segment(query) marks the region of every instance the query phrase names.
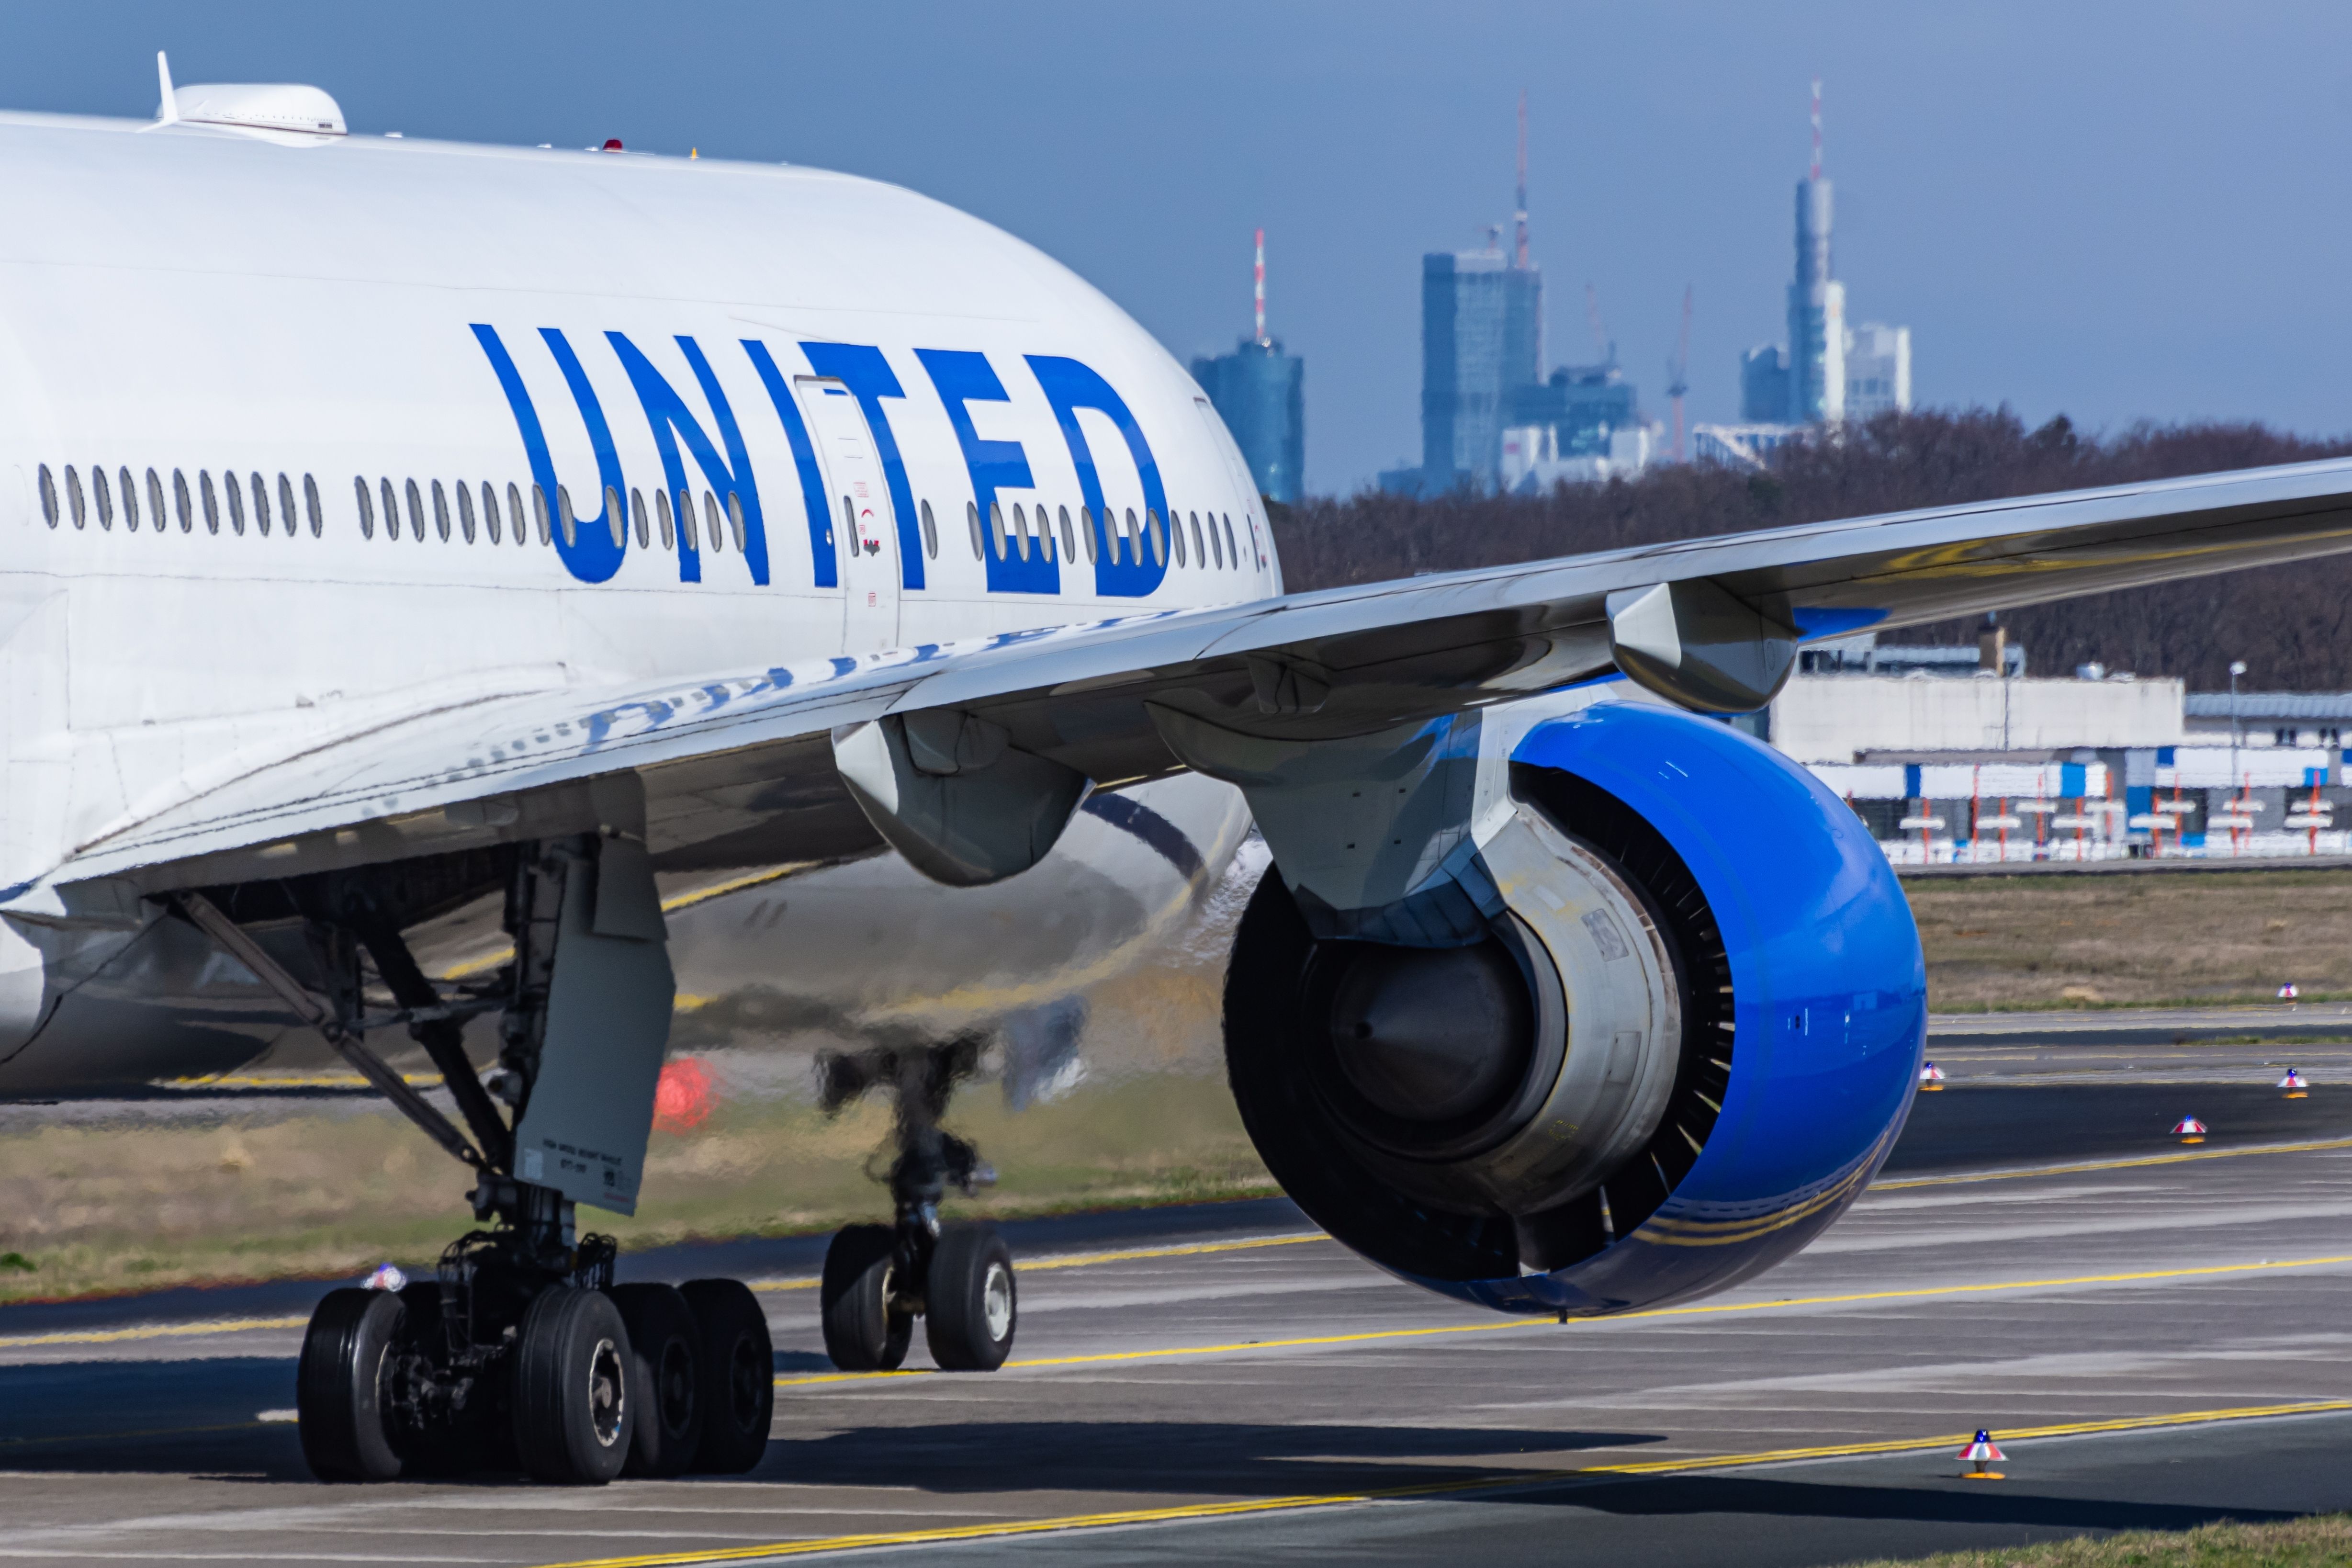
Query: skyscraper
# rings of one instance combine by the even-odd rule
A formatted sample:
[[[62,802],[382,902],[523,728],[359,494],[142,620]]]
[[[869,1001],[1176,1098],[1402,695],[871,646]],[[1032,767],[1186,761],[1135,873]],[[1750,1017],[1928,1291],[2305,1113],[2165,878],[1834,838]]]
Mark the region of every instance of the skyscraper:
[[[1423,485],[1425,494],[1463,486],[1491,491],[1499,482],[1502,434],[1516,391],[1540,384],[1541,277],[1534,266],[1514,266],[1498,247],[1490,250],[1424,255],[1423,276]]]
[[[1241,340],[1234,354],[1194,359],[1191,369],[1235,440],[1260,492],[1275,501],[1292,505],[1301,499],[1303,479],[1303,361],[1284,352],[1281,342],[1268,336],[1265,315],[1264,230],[1256,230],[1254,279],[1254,333]]]
[[[1832,187],[1822,174],[1821,83],[1812,82],[1812,155],[1808,177],[1798,184],[1796,195],[1796,269],[1789,298],[1789,353],[1790,418],[1799,423],[1836,423],[1844,416],[1844,289],[1832,276]]]

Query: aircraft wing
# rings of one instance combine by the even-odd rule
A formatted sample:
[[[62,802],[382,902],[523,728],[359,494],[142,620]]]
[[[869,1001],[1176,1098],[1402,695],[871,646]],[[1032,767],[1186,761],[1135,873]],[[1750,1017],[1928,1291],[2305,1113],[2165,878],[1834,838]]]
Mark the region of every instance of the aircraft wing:
[[[844,780],[835,738],[888,717],[919,715],[919,769],[975,773],[1007,748],[1107,789],[1180,769],[1150,707],[1249,735],[1302,741],[1353,735],[1622,671],[1689,706],[1729,711],[1776,687],[1801,641],[2352,550],[2352,461],[2332,461],[1737,534],[783,667],[756,664],[689,680],[536,693],[441,711],[270,764],[144,818],[108,826],[39,885],[122,876],[150,889],[217,883],[485,846],[638,812],[658,866],[679,868],[832,858],[870,851],[885,840]]]

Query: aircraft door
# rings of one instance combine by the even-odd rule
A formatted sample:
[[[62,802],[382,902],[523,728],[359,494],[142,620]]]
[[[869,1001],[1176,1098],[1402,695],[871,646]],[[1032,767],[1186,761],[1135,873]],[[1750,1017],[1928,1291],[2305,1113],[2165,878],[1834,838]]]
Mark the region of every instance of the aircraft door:
[[[841,381],[803,376],[794,383],[826,480],[834,543],[845,593],[844,652],[851,654],[887,650],[898,645],[900,564],[897,525],[887,483],[861,409]]]

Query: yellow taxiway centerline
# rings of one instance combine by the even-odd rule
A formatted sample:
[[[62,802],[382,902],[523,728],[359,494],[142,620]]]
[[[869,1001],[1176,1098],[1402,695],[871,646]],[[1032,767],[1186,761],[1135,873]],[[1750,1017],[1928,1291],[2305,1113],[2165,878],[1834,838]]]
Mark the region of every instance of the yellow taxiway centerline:
[[[1876,1181],[1866,1190],[1873,1193],[1930,1186],[1961,1184],[2037,1176],[2059,1175],[2257,1155],[2352,1149],[2352,1137],[2288,1143],[2200,1150],[2032,1167],[2011,1168],[1947,1175]]]
[[[1215,1243],[1191,1244],[1160,1248],[1141,1248],[1055,1256],[1016,1261],[1022,1274],[1125,1261],[1224,1253],[1329,1240],[1326,1233],[1311,1232]],[[814,1289],[821,1283],[817,1276],[759,1279],[747,1282],[752,1290],[772,1292]]]
[[[2352,1253],[2303,1258],[2170,1269],[1977,1283],[1751,1301],[1668,1307],[1567,1321],[1563,1326],[1549,1316],[1520,1316],[1480,1322],[1136,1351],[1006,1362],[1005,1370],[1180,1359],[1257,1351],[1387,1342],[1648,1320],[1741,1314],[1796,1308],[1932,1299],[2121,1283],[2141,1283],[2352,1264]],[[777,1388],[936,1374],[930,1369],[905,1368],[884,1372],[821,1373],[775,1379]]]
[[[984,1523],[568,1562],[545,1568],[682,1568],[686,1565],[778,1558],[893,1546],[1024,1536],[1086,1529],[1200,1520],[1479,1492],[1528,1489],[1614,1477],[1647,1477],[1784,1463],[1921,1451],[1966,1444],[1972,1432],[1929,1436],[1584,1467],[1541,1472],[1507,1472],[1398,1487]],[[2175,1413],[2014,1429],[1998,1434],[2002,1443],[2348,1411],[2352,1399]]]

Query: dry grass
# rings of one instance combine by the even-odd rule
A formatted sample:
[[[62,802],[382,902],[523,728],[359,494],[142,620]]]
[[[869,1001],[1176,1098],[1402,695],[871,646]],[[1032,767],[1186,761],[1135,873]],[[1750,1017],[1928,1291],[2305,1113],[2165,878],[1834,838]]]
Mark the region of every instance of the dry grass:
[[[2273,1000],[2280,984],[2293,980],[2306,998],[2352,992],[2352,870],[1911,879],[1905,883],[1926,950],[1931,1007],[1940,1010]]]
[[[2220,1523],[2181,1532],[2131,1531],[2096,1539],[2084,1538],[1987,1552],[1962,1552],[1902,1561],[1899,1568],[2307,1568],[2352,1563],[2352,1515],[2337,1513],[2273,1523],[2252,1524]],[[1898,1568],[1894,1560],[1881,1560],[1852,1568]]]
[[[469,1224],[466,1173],[403,1121],[360,1101],[324,1112],[243,1118],[212,1126],[47,1127],[0,1138],[0,1257],[16,1252],[34,1265],[29,1271],[0,1264],[0,1301],[228,1279],[356,1273],[382,1258],[424,1263]],[[974,1200],[950,1199],[958,1214],[1000,1215],[1266,1194],[1274,1190],[1248,1142],[1221,1079],[1179,1073],[1085,1087],[1061,1100],[1014,1114],[984,1085],[967,1093],[951,1120],[998,1168],[1001,1183]],[[887,1195],[865,1173],[887,1144],[887,1109],[869,1101],[829,1121],[803,1100],[766,1100],[726,1105],[692,1133],[655,1132],[640,1214],[629,1219],[583,1210],[583,1220],[635,1247],[693,1237],[800,1233],[887,1215]]]

